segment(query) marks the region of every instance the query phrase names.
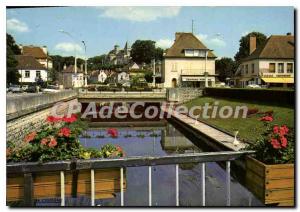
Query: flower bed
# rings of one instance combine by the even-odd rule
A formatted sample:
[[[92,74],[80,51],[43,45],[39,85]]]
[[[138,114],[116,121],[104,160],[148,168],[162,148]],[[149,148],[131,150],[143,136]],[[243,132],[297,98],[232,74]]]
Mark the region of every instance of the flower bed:
[[[79,159],[101,158],[114,157],[122,157],[124,153],[121,147],[108,144],[99,149],[91,148],[85,148],[79,143],[78,137],[86,126],[75,114],[73,114],[67,118],[66,116],[61,118],[50,116],[47,118],[46,123],[40,130],[31,132],[27,134],[22,142],[12,142],[8,144],[6,152],[7,152],[7,162],[40,162],[64,160]],[[111,130],[110,132],[111,136],[117,136],[117,130]]]
[[[246,148],[249,150],[255,150],[255,154],[254,157],[246,157],[246,184],[249,190],[255,194],[257,198],[261,200],[265,204],[272,204],[288,206],[294,206],[294,149],[295,145],[294,138],[294,131],[290,129],[285,125],[272,125],[274,118],[271,113],[260,118],[259,121],[263,121],[266,131],[257,142]]]

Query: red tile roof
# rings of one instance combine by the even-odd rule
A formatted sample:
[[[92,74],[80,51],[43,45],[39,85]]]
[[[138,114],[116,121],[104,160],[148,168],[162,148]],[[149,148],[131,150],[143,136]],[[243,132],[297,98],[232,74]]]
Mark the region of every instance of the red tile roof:
[[[30,56],[19,55],[15,55],[15,57],[18,62],[17,69],[22,70],[46,70],[44,66],[37,61],[34,57]]]
[[[47,56],[41,47],[31,46],[23,46],[23,49],[22,54],[28,56],[32,56],[38,59],[46,59],[47,57]]]

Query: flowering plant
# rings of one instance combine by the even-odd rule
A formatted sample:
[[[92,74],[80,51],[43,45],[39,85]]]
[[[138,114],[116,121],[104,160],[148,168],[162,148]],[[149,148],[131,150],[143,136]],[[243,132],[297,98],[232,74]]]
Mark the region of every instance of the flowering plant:
[[[255,143],[249,145],[246,149],[252,150],[256,150],[255,158],[267,164],[277,164],[294,163],[294,134],[292,129],[290,129],[285,125],[277,125],[272,124],[273,119],[274,120],[273,116],[265,116],[258,120],[264,121],[264,125],[266,130],[262,135],[260,139]]]
[[[87,149],[82,146],[78,139],[78,137],[86,126],[74,113],[70,117],[65,116],[61,118],[51,116],[47,117],[47,123],[39,130],[28,133],[21,142],[13,142],[9,143],[6,151],[7,155],[7,162],[32,162],[37,161],[42,162],[60,160],[69,160],[73,158],[82,158],[84,159],[102,157],[109,157],[110,155],[123,156],[124,154],[122,150],[118,151],[118,147],[111,145],[109,152],[111,154],[106,154],[107,150],[105,146],[101,149]]]

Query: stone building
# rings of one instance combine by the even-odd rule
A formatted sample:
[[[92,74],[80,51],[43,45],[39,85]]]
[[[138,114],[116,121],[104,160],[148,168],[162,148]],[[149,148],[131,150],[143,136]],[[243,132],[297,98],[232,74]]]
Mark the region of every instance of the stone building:
[[[123,49],[119,49],[121,48],[117,45],[114,46],[114,49],[109,52],[107,56],[107,61],[109,64],[116,65],[124,65],[129,63],[130,61],[130,54],[131,48],[128,43],[127,41]]]

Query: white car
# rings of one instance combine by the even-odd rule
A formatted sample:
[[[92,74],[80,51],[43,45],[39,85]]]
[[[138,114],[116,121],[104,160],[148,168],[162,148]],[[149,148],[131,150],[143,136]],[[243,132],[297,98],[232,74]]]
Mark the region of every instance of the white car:
[[[246,86],[248,87],[246,88],[261,88],[261,86],[256,84],[251,84]]]
[[[60,92],[59,87],[55,86],[52,86],[50,85],[48,86],[44,89],[41,91],[44,93],[55,93]]]

